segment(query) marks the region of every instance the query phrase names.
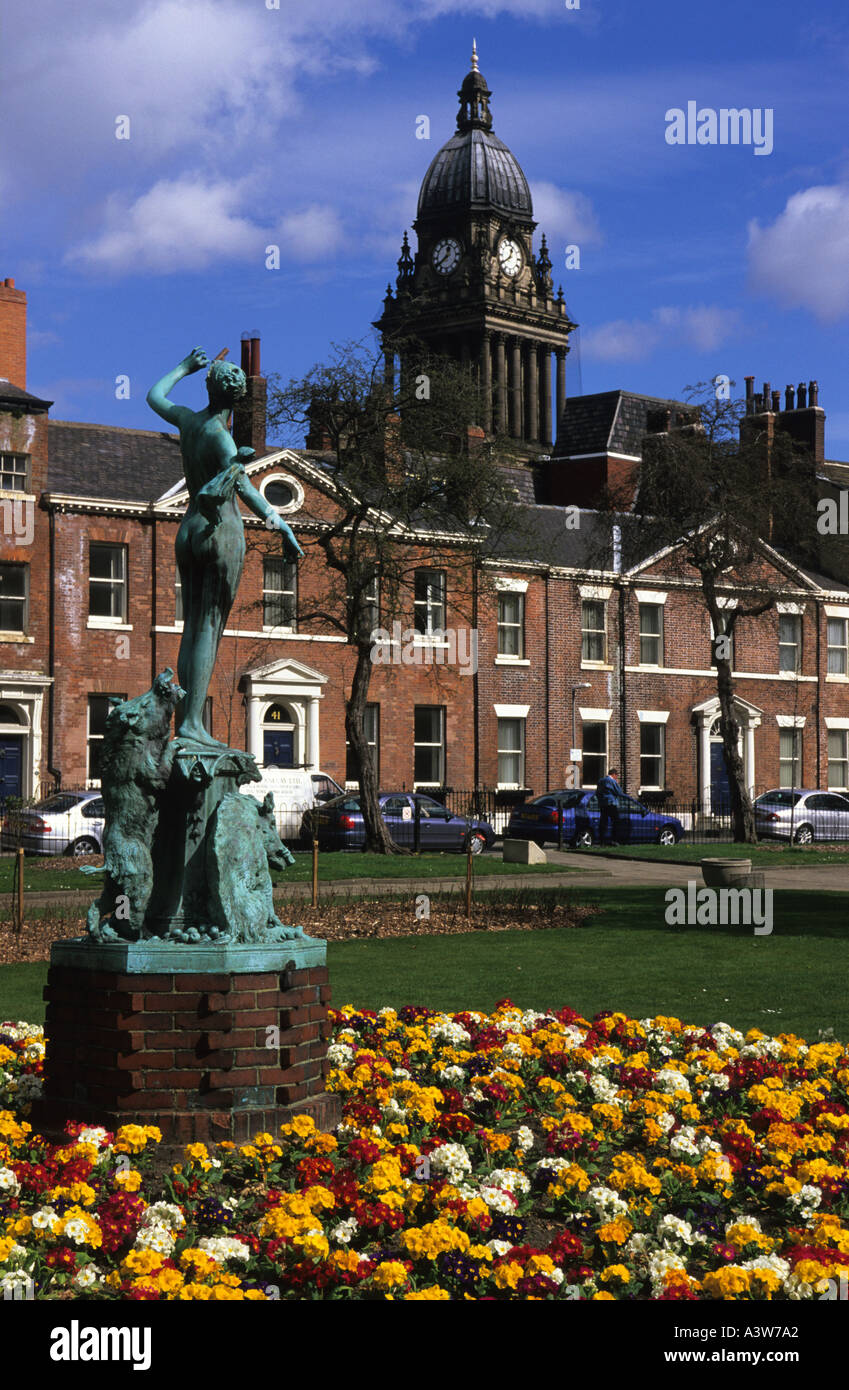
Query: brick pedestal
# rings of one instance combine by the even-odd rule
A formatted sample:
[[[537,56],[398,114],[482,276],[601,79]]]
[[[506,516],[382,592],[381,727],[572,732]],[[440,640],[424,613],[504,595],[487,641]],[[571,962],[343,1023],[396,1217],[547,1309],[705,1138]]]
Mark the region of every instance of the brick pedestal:
[[[324,1091],[330,993],[324,941],[309,940],[270,948],[217,948],[219,970],[191,969],[204,964],[215,948],[191,952],[179,947],[110,945],[94,946],[86,941],[57,943],[53,948],[47,986],[45,1093],[28,1118],[37,1130],[57,1134],[68,1119],[112,1128],[130,1122],[159,1126],[166,1146],[194,1141],[244,1140],[263,1130],[273,1132],[296,1113],[310,1113],[320,1127],[333,1127],[340,1115],[339,1098]]]

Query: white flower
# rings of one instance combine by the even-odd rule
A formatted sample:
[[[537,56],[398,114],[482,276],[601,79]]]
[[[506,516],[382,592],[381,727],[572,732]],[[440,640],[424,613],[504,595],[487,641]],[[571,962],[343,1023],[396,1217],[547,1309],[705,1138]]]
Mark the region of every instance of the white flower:
[[[667,1111],[654,1118],[655,1122],[660,1129],[667,1133],[675,1126],[675,1116],[671,1111]]]
[[[338,1223],[330,1232],[330,1237],[341,1245],[347,1245],[356,1233],[359,1228],[359,1224],[355,1218],[351,1217]]]
[[[382,1108],[383,1117],[386,1121],[393,1122],[403,1121],[407,1115],[407,1109],[400,1105],[393,1095]]]
[[[466,1174],[471,1173],[473,1165],[467,1150],[459,1143],[446,1143],[432,1150],[429,1156],[431,1168],[446,1173],[450,1181],[457,1182]]]
[[[20,1185],[14,1172],[10,1169],[4,1167],[0,1167],[0,1192],[4,1192],[11,1196],[16,1196],[20,1189]]]
[[[503,1055],[510,1058],[520,1060],[524,1058],[524,1051],[519,1043],[509,1042],[503,1046],[502,1051]]]
[[[517,1169],[496,1169],[484,1178],[483,1185],[506,1189],[512,1193],[518,1192],[527,1193],[530,1189],[530,1182],[526,1175]]]
[[[586,1198],[595,1208],[598,1214],[607,1218],[618,1215],[624,1215],[628,1213],[628,1204],[613,1189],[602,1186],[596,1186],[589,1189]]]
[[[670,1139],[669,1150],[671,1155],[675,1157],[697,1157],[701,1155],[695,1139],[695,1130],[690,1126],[684,1126]]]
[[[32,1225],[35,1229],[55,1231],[61,1219],[58,1214],[52,1207],[46,1206],[35,1211],[32,1216]]]
[[[343,1043],[335,1042],[328,1047],[326,1055],[329,1063],[333,1066],[344,1067],[352,1063],[355,1055],[353,1049],[349,1046]]]
[[[597,1102],[604,1103],[617,1103],[618,1087],[607,1077],[600,1075],[593,1075],[590,1080],[590,1087]]]
[[[711,1081],[711,1088],[726,1091],[730,1085],[730,1078],[724,1073],[712,1074]]]
[[[104,1277],[99,1268],[94,1264],[88,1264],[75,1274],[72,1283],[78,1288],[83,1290],[89,1288],[93,1285],[103,1283]]]
[[[30,1299],[34,1297],[32,1278],[25,1270],[13,1270],[0,1277],[0,1286],[4,1299],[25,1298]],[[19,1294],[18,1290],[24,1291]]]
[[[762,1233],[762,1228],[759,1220],[755,1217],[744,1213],[727,1222],[725,1228],[726,1234],[733,1226],[744,1225],[753,1228],[757,1233]]]
[[[222,1264],[231,1259],[246,1262],[250,1259],[251,1250],[249,1246],[241,1240],[230,1237],[205,1237],[197,1242],[197,1248],[201,1249],[218,1264]]]
[[[182,1212],[175,1204],[164,1202],[158,1202],[147,1207],[141,1219],[142,1226],[160,1224],[165,1224],[173,1227],[178,1231],[186,1225]]]
[[[102,1147],[107,1144],[108,1138],[108,1131],[101,1127],[92,1126],[84,1128],[80,1131],[77,1142],[81,1144],[91,1144],[98,1148]]]
[[[673,1215],[669,1214],[663,1217],[658,1224],[657,1233],[660,1238],[665,1241],[679,1241],[689,1246],[694,1244],[698,1238],[694,1233],[690,1223]]]
[[[72,1242],[77,1245],[85,1245],[88,1241],[90,1232],[86,1222],[78,1218],[73,1218],[66,1222],[64,1228],[64,1238]]]
[[[410,1071],[404,1068],[397,1067],[393,1069],[392,1075],[396,1078],[402,1080],[410,1079],[411,1074]]]
[[[656,1090],[670,1094],[681,1091],[690,1094],[690,1086],[686,1077],[676,1070],[664,1068],[657,1072],[655,1080]]]
[[[436,1015],[428,1023],[428,1032],[432,1039],[446,1042],[451,1046],[457,1047],[470,1042],[472,1037],[464,1028],[446,1015]]]
[[[152,1224],[139,1228],[134,1244],[135,1248],[152,1250],[167,1257],[171,1254],[176,1243],[176,1236],[163,1224]]]
[[[648,1258],[648,1270],[652,1285],[653,1293],[657,1296],[662,1293],[665,1286],[664,1275],[671,1270],[686,1270],[686,1266],[683,1260],[676,1253],[665,1249],[652,1252]]]
[[[789,1277],[791,1270],[790,1262],[784,1260],[775,1254],[762,1254],[741,1264],[740,1268],[747,1271],[762,1269],[775,1273],[784,1281]]]
[[[526,1126],[520,1126],[516,1135],[516,1144],[520,1151],[524,1152],[528,1152],[534,1147],[534,1136],[532,1131]]]
[[[440,1080],[447,1083],[454,1081],[460,1081],[464,1080],[466,1074],[462,1066],[453,1064],[440,1070],[438,1074]]]
[[[489,1186],[485,1186],[480,1189],[480,1196],[486,1205],[503,1214],[514,1214],[517,1204],[515,1199],[507,1192],[502,1189]]]

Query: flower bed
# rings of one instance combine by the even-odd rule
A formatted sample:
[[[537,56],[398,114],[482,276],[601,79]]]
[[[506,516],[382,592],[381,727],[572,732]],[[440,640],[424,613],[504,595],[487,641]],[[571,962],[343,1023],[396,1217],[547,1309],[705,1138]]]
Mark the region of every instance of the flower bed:
[[[0,1288],[10,1296],[134,1299],[524,1299],[796,1300],[827,1296],[849,1272],[849,1056],[843,1043],[739,1033],[722,1022],[707,1030],[662,1017],[638,1022],[618,1013],[599,1014],[590,1024],[569,1009],[543,1014],[502,1002],[491,1016],[467,1012],[450,1016],[419,1008],[335,1011],[329,1087],[344,1095],[344,1121],[334,1134],[321,1133],[306,1116],[244,1145],[188,1145],[182,1163],[163,1173],[156,1161],[157,1130],[130,1124],[116,1132],[71,1126],[65,1143],[53,1147],[32,1132],[24,1117],[38,1089],[44,1049],[40,1028],[0,1024]]]

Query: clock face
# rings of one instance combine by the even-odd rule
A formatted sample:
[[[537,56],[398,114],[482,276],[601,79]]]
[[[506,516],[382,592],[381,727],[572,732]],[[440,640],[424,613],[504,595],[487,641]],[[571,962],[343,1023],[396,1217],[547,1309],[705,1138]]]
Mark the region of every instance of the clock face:
[[[522,265],[522,252],[517,242],[509,238],[503,238],[500,242],[498,248],[498,257],[501,268],[505,274],[512,277],[517,275]]]
[[[461,246],[455,238],[443,238],[435,246],[432,253],[432,263],[434,268],[438,273],[446,275],[452,272],[458,264],[461,256]]]

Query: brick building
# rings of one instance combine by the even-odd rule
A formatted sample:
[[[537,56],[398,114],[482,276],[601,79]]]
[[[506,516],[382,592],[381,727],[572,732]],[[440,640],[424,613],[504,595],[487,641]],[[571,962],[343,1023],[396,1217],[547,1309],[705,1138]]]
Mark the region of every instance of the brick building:
[[[723,798],[725,782],[709,618],[677,551],[641,559],[626,554],[592,505],[603,485],[635,488],[645,437],[687,421],[691,407],[620,390],[566,399],[564,367],[572,321],[552,287],[546,246],[534,255],[531,197],[517,161],[492,133],[488,91],[475,62],[462,88],[458,133],[437,155],[423,182],[415,258],[405,240],[395,292],[387,297],[381,322],[388,375],[395,372],[394,338],[408,317],[433,346],[475,366],[492,399],[486,425],[513,436],[504,472],[515,491],[516,529],[499,559],[462,581],[463,597],[476,594],[476,661],[467,613],[426,537],[405,626],[417,631],[412,662],[374,665],[368,724],[383,787],[498,787],[507,799],[580,781],[590,786],[612,766],[632,793],[671,791],[677,803],[697,800],[707,810]],[[176,670],[182,623],[174,541],[187,499],[176,435],[49,419],[49,403],[26,391],[25,296],[8,278],[0,286],[0,741],[3,794],[35,795],[49,785],[96,785],[108,695],[137,695],[167,665]],[[288,519],[306,553],[297,566],[284,563],[259,521],[245,516],[249,547],[243,579],[210,689],[207,722],[214,736],[252,751],[264,767],[301,767],[351,781],[343,724],[355,653],[329,624],[304,618],[323,582],[316,532],[336,515],[332,481],[323,450],[268,448],[258,339],[241,345],[249,390],[233,421],[237,442],[255,447],[250,480]],[[823,574],[797,567],[785,552],[763,544],[761,568],[778,594],[776,609],[737,625],[734,655],[735,688],[747,782],[753,791],[790,784],[849,789],[849,587],[843,536]],[[766,383],[759,397],[749,390],[749,413],[809,444],[820,487],[831,496],[846,493],[849,465],[825,459],[825,415],[814,390],[789,388],[783,405]],[[459,630],[456,652],[440,633]],[[729,582],[722,601],[740,601]]]

